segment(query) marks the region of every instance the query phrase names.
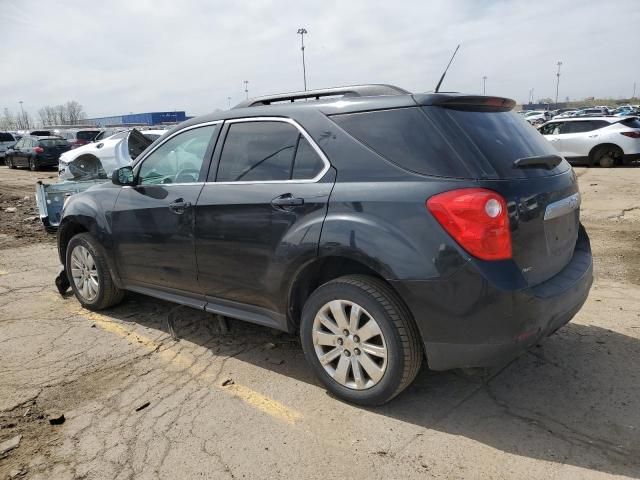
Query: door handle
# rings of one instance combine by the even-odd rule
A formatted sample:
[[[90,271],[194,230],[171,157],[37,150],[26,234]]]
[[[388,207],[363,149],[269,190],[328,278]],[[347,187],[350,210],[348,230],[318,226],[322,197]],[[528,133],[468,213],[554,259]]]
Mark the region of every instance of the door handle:
[[[185,210],[190,207],[191,207],[191,203],[189,202],[185,202],[181,199],[179,199],[169,204],[169,209],[174,213],[179,215],[184,214]]]
[[[275,208],[281,210],[287,210],[297,206],[302,206],[304,203],[304,199],[294,197],[290,194],[285,194],[275,198],[271,201],[271,205]]]

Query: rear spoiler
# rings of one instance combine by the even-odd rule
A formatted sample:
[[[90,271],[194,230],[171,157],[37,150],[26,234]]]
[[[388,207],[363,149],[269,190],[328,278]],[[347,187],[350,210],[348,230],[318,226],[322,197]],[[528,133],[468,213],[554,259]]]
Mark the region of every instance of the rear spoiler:
[[[438,106],[452,109],[461,110],[491,112],[504,112],[512,110],[516,104],[514,100],[502,97],[475,95],[469,95],[450,93],[419,94],[413,95],[414,99],[419,105],[432,106]]]

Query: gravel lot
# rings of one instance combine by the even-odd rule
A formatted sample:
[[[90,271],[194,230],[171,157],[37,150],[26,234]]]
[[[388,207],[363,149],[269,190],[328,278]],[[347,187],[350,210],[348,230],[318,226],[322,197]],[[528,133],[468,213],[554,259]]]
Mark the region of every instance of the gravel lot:
[[[27,219],[34,215],[33,185],[38,178],[55,177],[55,172],[14,171],[0,166],[0,444],[21,434],[19,446],[0,455],[0,477],[44,479],[321,478],[554,478],[640,478],[640,198],[640,168],[593,169],[577,168],[583,197],[583,218],[594,247],[596,280],[587,304],[570,325],[490,377],[469,377],[460,372],[434,373],[423,369],[413,386],[385,407],[373,409],[357,408],[331,398],[311,375],[295,337],[233,320],[227,333],[209,315],[133,294],[120,306],[98,314],[83,310],[73,297],[60,298],[52,282],[59,269],[54,237],[42,233],[39,223]],[[173,314],[180,341],[172,341],[165,320]],[[49,424],[63,413],[66,420],[60,425]]]

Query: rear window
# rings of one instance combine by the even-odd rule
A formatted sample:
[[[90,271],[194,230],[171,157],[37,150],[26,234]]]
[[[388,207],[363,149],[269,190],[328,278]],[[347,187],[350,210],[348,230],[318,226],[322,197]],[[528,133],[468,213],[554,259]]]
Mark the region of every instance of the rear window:
[[[0,142],[13,142],[14,140],[13,136],[11,134],[7,133],[0,132]]]
[[[630,118],[624,120],[618,123],[631,128],[639,128],[640,130],[640,119],[638,118]]]
[[[90,141],[92,140],[98,135],[99,131],[80,131],[78,132],[77,133],[77,140]]]
[[[65,139],[60,139],[62,138],[58,139],[43,139],[39,140],[39,144],[44,147],[61,146],[65,146],[69,145],[68,141]]]
[[[439,107],[424,107],[425,112],[437,122],[447,129],[447,133],[461,156],[469,161],[487,177],[510,178],[522,178],[554,175],[570,169],[569,163],[563,162],[551,170],[539,168],[514,168],[513,163],[517,159],[548,155],[559,155],[554,147],[532,126],[520,116],[512,112],[484,112],[448,109]]]
[[[457,110],[434,106],[407,108],[351,114],[335,115],[330,117],[348,133],[388,160],[408,170],[425,175],[464,178],[522,178],[544,176],[560,173],[570,167],[565,161],[553,170],[537,168],[514,168],[513,163],[516,159],[547,155],[557,155],[557,150],[521,116],[513,112],[496,112]]]

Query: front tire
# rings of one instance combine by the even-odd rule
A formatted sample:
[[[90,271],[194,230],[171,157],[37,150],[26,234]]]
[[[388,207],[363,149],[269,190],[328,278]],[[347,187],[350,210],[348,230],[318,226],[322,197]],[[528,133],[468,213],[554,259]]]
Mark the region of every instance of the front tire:
[[[15,169],[16,167],[13,163],[12,159],[6,157],[5,162],[9,169]]]
[[[125,294],[114,283],[101,245],[88,233],[82,233],[73,237],[67,246],[65,267],[70,284],[76,297],[83,307],[92,310],[101,310],[115,305],[121,301]]]
[[[305,304],[302,315],[300,336],[305,357],[320,380],[331,393],[351,403],[368,406],[380,405],[392,399],[411,383],[419,371],[423,357],[420,336],[408,309],[391,288],[382,281],[373,277],[361,275],[351,275],[332,280],[315,290]]]

